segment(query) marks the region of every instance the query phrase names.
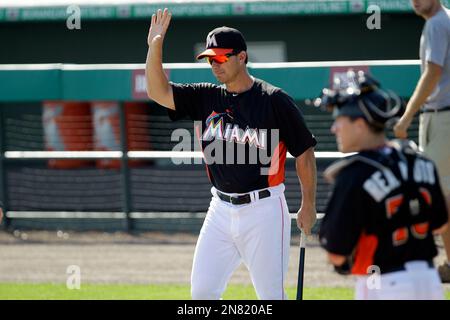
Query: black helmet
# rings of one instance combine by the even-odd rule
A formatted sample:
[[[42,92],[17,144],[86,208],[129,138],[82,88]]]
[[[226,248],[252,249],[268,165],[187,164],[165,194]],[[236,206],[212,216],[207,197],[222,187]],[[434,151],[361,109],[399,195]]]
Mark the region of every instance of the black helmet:
[[[362,117],[371,125],[378,128],[383,128],[388,126],[387,122],[394,122],[401,113],[403,105],[402,101],[394,92],[381,90],[379,82],[361,70],[356,73],[352,70],[348,70],[344,75],[339,77],[335,76],[332,89],[328,88],[323,88],[321,96],[313,101],[313,105],[332,112],[334,117],[343,115],[355,118]]]

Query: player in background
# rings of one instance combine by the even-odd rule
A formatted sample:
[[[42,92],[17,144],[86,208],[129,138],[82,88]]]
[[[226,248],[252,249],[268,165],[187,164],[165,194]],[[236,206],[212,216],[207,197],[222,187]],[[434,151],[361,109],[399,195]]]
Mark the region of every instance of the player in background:
[[[247,45],[240,31],[227,27],[219,27],[209,33],[206,40],[206,50],[199,55],[198,59],[207,59],[214,75],[221,85],[207,83],[181,84],[169,82],[162,68],[162,54],[163,40],[171,19],[170,13],[165,9],[154,14],[148,36],[149,49],[146,64],[147,91],[150,98],[169,109],[169,115],[173,121],[185,117],[202,123],[198,137],[204,152],[208,175],[213,186],[211,190],[212,198],[195,250],[191,278],[191,294],[193,299],[220,299],[234,270],[243,262],[249,270],[253,284],[259,299],[287,299],[284,286],[288,267],[290,239],[290,217],[284,194],[284,171],[287,150],[295,158],[297,173],[301,184],[302,198],[301,207],[298,213],[297,224],[308,235],[316,220],[315,196],[316,188],[316,171],[314,153],[315,139],[307,128],[301,113],[290,96],[280,89],[250,75],[247,69]],[[267,152],[269,161],[262,161],[261,152]],[[215,154],[212,160],[207,151],[215,147]],[[252,162],[250,154],[257,155]]]
[[[326,178],[335,183],[319,233],[321,245],[328,253],[329,260],[339,273],[356,275],[355,299],[444,299],[443,288],[436,270],[433,265],[433,258],[438,254],[433,235],[441,234],[447,227],[448,214],[434,163],[418,153],[413,143],[406,140],[387,141],[384,131],[401,111],[401,101],[394,93],[381,90],[378,82],[363,72],[348,71],[345,78],[335,79],[333,89],[323,89],[322,97],[315,100],[315,105],[331,110],[335,119],[331,131],[335,134],[339,151],[346,153],[353,152],[357,153],[333,164],[325,172]]]
[[[419,137],[419,146],[426,156],[435,162],[438,172],[442,189],[447,200],[447,207],[450,208],[450,149],[447,144],[450,136],[450,10],[444,7],[439,0],[412,0],[411,4],[415,12],[426,20],[420,41],[421,77],[413,94],[407,105],[406,111],[394,128],[395,135],[399,138],[406,138],[408,129],[416,113],[420,110]],[[450,283],[450,229],[441,235],[442,237],[447,257],[447,261],[440,265],[438,269],[442,282]]]

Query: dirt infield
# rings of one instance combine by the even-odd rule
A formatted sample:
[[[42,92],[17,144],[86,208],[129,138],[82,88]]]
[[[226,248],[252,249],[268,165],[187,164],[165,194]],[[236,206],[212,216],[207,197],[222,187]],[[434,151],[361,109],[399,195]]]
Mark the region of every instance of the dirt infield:
[[[29,232],[25,233],[16,231],[15,234],[0,232],[0,282],[42,282],[65,283],[67,278],[66,270],[69,265],[80,266],[82,282],[95,283],[139,283],[144,284],[157,283],[188,284],[189,280],[196,235],[186,234],[165,234],[151,233],[135,236],[122,233],[100,233],[96,232],[80,233],[50,232]],[[312,287],[353,287],[353,279],[334,274],[331,267],[326,261],[324,252],[319,246],[316,238],[310,237],[306,251],[305,286]],[[293,239],[291,247],[289,269],[287,280],[288,286],[296,286],[297,280],[299,250],[297,239]],[[242,264],[231,278],[231,283],[251,284],[250,276]],[[445,258],[441,249],[436,262],[440,262]],[[450,284],[445,289],[450,289]]]

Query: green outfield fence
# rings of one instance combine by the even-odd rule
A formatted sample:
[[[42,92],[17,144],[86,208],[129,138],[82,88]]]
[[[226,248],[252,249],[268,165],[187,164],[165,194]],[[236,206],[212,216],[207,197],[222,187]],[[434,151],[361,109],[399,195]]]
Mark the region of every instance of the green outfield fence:
[[[194,132],[190,121],[169,122],[165,109],[148,100],[145,91],[144,65],[80,65],[52,64],[48,65],[0,65],[0,197],[4,203],[7,219],[3,226],[9,229],[50,229],[152,231],[198,231],[209,204],[210,186],[203,164],[174,165],[170,158],[198,158],[202,155],[196,151],[185,155],[172,152],[175,142],[169,138],[175,129],[182,128]],[[324,168],[342,155],[337,152],[335,141],[329,130],[332,121],[331,116],[306,105],[304,100],[319,96],[322,87],[329,86],[334,74],[344,72],[350,68],[370,72],[387,88],[396,92],[405,99],[409,98],[420,75],[419,61],[365,61],[249,64],[250,73],[284,89],[295,99],[304,114],[309,127],[319,141],[316,150],[318,172],[317,211],[324,211],[330,187],[321,176]],[[59,137],[49,136],[48,125],[45,121],[43,104],[47,101],[78,102],[108,101],[116,102],[119,108],[117,122],[109,128],[117,134],[119,143],[107,150],[96,150],[90,142],[85,148],[66,150],[48,149],[45,141]],[[215,82],[207,64],[168,64],[164,66],[169,79],[174,82]],[[288,159],[286,174],[286,195],[290,211],[296,213],[301,199],[293,161]],[[77,118],[77,127],[69,138],[84,139],[91,131],[92,115]],[[52,160],[85,160],[76,168],[56,168],[49,165]],[[139,102],[148,107],[145,113],[128,116],[129,102]],[[98,162],[108,159],[118,161],[118,167],[99,167]],[[130,135],[137,141],[145,141],[145,147],[130,148]],[[417,120],[412,127],[411,137],[417,141]],[[130,134],[130,122],[135,127]]]

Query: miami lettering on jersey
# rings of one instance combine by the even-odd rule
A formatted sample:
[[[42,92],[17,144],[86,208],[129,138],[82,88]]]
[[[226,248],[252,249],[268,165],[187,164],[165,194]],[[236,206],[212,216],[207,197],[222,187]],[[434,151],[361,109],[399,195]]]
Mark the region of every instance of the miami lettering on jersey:
[[[210,141],[214,139],[230,142],[235,142],[240,144],[244,144],[248,143],[250,146],[254,146],[261,149],[267,149],[267,130],[263,129],[253,129],[248,127],[244,130],[240,128],[238,124],[226,123],[224,116],[232,120],[233,116],[229,110],[224,113],[217,113],[213,111],[206,120],[206,128],[203,133],[202,138],[203,141]]]

